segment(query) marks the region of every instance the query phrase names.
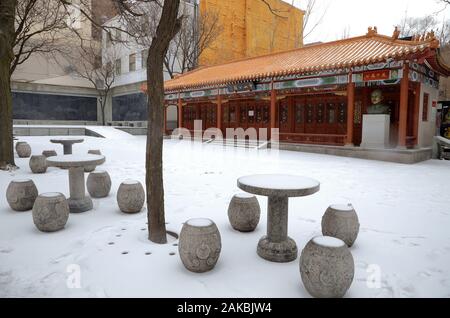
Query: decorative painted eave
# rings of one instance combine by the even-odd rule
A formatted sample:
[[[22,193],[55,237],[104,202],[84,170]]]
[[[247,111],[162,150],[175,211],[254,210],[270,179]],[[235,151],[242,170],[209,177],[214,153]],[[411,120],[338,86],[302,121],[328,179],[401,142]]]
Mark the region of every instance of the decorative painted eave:
[[[420,38],[415,37],[411,41],[398,39],[398,34],[394,33],[391,37],[378,34],[375,29],[369,28],[367,35],[336,41],[313,45],[302,48],[234,61],[225,64],[208,67],[202,67],[165,82],[165,89],[166,93],[204,88],[213,88],[233,84],[307,73],[324,71],[361,66],[383,62],[388,60],[417,59],[422,55],[432,56],[431,61],[432,66],[439,69],[435,70],[446,75],[450,68],[443,63],[438,51],[439,43],[433,34],[429,34]]]

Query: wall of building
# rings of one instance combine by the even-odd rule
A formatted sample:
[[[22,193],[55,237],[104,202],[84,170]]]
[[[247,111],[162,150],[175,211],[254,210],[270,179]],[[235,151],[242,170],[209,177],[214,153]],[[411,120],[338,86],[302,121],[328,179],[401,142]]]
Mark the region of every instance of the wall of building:
[[[303,46],[303,11],[290,5],[282,0],[268,0],[267,2],[276,13],[275,15],[262,0],[200,0],[200,14],[219,14],[219,23],[222,28],[222,32],[209,48],[202,52],[199,61],[201,66],[220,64],[232,60],[261,55],[295,48]]]
[[[439,98],[439,90],[432,87],[426,84],[421,84],[420,102],[419,121],[419,133],[418,131],[419,138],[418,143],[419,147],[431,147],[433,144],[433,139],[437,132],[436,123],[436,118],[437,108],[433,107],[433,102],[437,102]],[[424,99],[424,94],[429,94],[428,105],[424,106],[428,108],[428,121],[423,121]]]

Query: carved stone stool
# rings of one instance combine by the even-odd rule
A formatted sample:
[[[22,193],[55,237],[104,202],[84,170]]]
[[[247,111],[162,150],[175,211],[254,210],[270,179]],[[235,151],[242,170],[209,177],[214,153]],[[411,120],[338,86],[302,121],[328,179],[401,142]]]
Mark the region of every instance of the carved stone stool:
[[[54,156],[57,156],[57,152],[54,150],[46,150],[42,152],[42,156],[43,154],[46,158]]]
[[[7,201],[11,208],[16,211],[26,211],[31,210],[38,195],[38,191],[33,181],[29,179],[20,179],[11,181],[7,189],[6,195]]]
[[[244,193],[233,196],[228,209],[228,214],[229,220],[233,228],[238,231],[245,232],[251,232],[255,230],[259,222],[260,218],[261,211],[259,203],[256,196]]]
[[[31,156],[31,149],[30,145],[26,142],[17,142],[16,147],[16,151],[19,157],[22,158],[27,158]]]
[[[311,240],[306,246],[302,252],[300,260],[300,270],[301,278],[306,289],[313,297],[320,298],[339,298],[343,297],[351,286],[354,276],[354,261],[351,253],[345,242],[336,238],[319,236]]]
[[[66,198],[63,194],[59,193],[46,193],[38,196],[33,207],[32,215],[34,223],[39,230],[43,232],[54,232],[63,229],[66,224],[69,217],[70,210]]]
[[[29,166],[32,172],[36,174],[41,174],[46,172],[47,170],[47,166],[46,157],[43,155],[34,155],[36,156],[31,156],[29,163]]]
[[[121,184],[118,190],[117,195],[117,200],[120,210],[125,213],[137,213],[141,211],[143,207],[145,200],[145,193],[144,189],[142,185],[139,181],[131,180],[127,180]]]
[[[185,268],[192,272],[201,273],[212,270],[215,266],[219,258],[221,250],[221,237],[218,229],[215,223],[208,219],[193,219],[188,221],[183,225],[179,240],[179,251],[180,257]]]
[[[87,189],[91,197],[96,198],[104,198],[108,196],[110,192],[111,188],[111,179],[108,173],[104,171],[97,170],[89,174],[87,181]]]
[[[342,240],[350,247],[353,245],[357,238],[359,231],[360,226],[357,214],[355,210],[351,204],[347,205],[331,205],[327,210],[324,215],[322,219],[322,232],[324,236],[329,236],[337,238]]]

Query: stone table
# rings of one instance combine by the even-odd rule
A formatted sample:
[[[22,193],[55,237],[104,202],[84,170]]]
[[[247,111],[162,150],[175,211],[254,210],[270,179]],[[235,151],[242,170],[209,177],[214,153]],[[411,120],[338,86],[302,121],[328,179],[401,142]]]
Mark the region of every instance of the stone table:
[[[53,143],[58,143],[63,145],[64,153],[64,155],[71,155],[72,153],[72,145],[76,143],[80,143],[84,142],[84,139],[66,138],[61,138],[57,139],[51,139],[50,142]]]
[[[297,247],[295,241],[288,237],[287,233],[288,225],[288,202],[290,197],[300,197],[314,194],[320,190],[320,183],[316,180],[300,176],[284,175],[253,175],[239,178],[237,184],[239,188],[246,192],[254,194],[268,197],[268,206],[267,235],[262,238],[258,244],[257,252],[259,256],[269,261],[284,263],[296,260],[298,253]]]
[[[88,196],[86,196],[84,170],[86,166],[100,165],[106,157],[99,155],[89,155],[67,155],[51,157],[47,158],[48,166],[56,167],[69,170],[69,175],[70,197],[68,201],[71,213],[79,213],[91,210],[93,207],[92,199]]]

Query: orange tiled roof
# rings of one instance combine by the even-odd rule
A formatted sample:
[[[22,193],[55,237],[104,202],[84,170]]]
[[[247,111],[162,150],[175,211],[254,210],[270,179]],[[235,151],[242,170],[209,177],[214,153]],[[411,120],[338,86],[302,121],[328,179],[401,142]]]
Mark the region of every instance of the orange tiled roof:
[[[377,34],[369,29],[368,35],[342,40],[319,44],[302,48],[251,58],[230,62],[225,64],[197,69],[165,82],[165,91],[172,91],[222,85],[239,82],[295,74],[370,64],[384,61],[390,58],[397,59],[418,53],[422,53],[429,49],[435,49],[439,48],[439,42],[432,36],[422,40],[407,41]]]

